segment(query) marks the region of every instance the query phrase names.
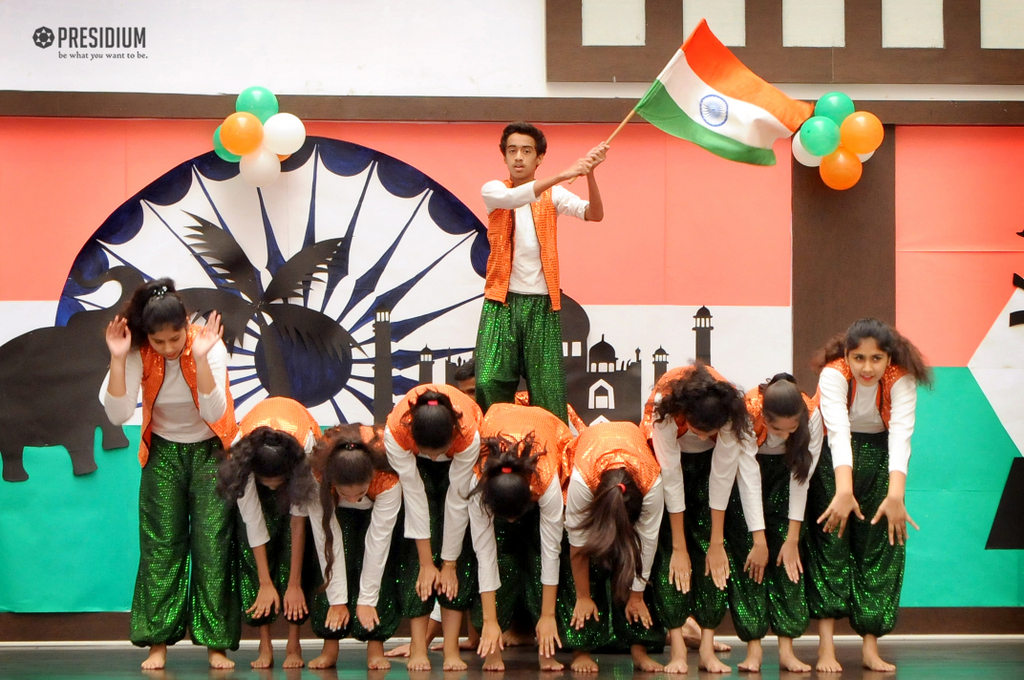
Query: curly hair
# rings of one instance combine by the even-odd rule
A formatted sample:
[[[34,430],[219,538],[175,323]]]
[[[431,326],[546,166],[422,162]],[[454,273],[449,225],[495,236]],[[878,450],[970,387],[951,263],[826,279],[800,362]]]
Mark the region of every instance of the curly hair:
[[[131,348],[138,349],[147,342],[148,335],[158,332],[167,325],[177,330],[186,328],[188,324],[188,314],[183,300],[176,290],[174,281],[168,277],[150,281],[138,287],[121,312],[121,316],[125,318],[131,335]]]
[[[364,437],[364,428],[357,424],[346,424],[333,427],[326,431],[314,449],[311,458],[313,472],[319,479],[319,497],[322,513],[322,525],[325,536],[325,562],[323,590],[330,583],[333,571],[333,532],[331,528],[331,519],[338,507],[338,499],[334,491],[334,486],[369,485],[377,471],[394,472],[387,460],[380,429],[374,428],[368,441]]]
[[[896,329],[883,321],[872,318],[865,318],[854,322],[845,333],[836,334],[821,348],[813,355],[811,365],[818,374],[824,366],[837,359],[846,357],[849,352],[854,350],[867,338],[874,339],[880,350],[888,354],[892,363],[907,370],[918,383],[931,387],[933,383],[933,373],[919,349]]]
[[[782,418],[797,418],[798,428],[786,438],[784,462],[798,482],[804,483],[807,479],[812,461],[812,457],[809,449],[810,437],[808,411],[807,406],[793,376],[787,373],[779,373],[758,387],[762,397],[762,410],[765,421],[770,423]]]
[[[613,597],[620,602],[624,602],[628,599],[633,579],[642,576],[642,549],[641,538],[636,526],[642,512],[643,494],[631,475],[623,467],[604,471],[580,525],[581,530],[588,532],[586,544],[580,548],[580,553],[611,572]]]
[[[718,380],[712,376],[703,363],[698,361],[694,365],[694,370],[670,383],[655,408],[657,422],[662,422],[668,417],[682,414],[688,424],[705,432],[715,432],[730,423],[737,438],[745,441],[753,436],[752,426],[743,395],[735,386],[728,382]]]
[[[243,496],[250,474],[255,475],[258,484],[262,478],[284,477],[286,481],[275,490],[277,510],[280,514],[287,514],[292,506],[310,497],[313,493],[314,483],[309,464],[302,445],[290,434],[267,427],[259,427],[231,447],[223,456],[219,464],[216,488],[217,493],[227,500],[234,501]]]
[[[482,504],[494,516],[508,520],[516,520],[524,514],[533,506],[531,484],[539,459],[546,451],[536,443],[535,433],[531,432],[521,439],[515,439],[501,435],[486,438],[481,441],[481,451],[486,453],[486,460],[482,466],[480,482],[469,495],[480,493]]]

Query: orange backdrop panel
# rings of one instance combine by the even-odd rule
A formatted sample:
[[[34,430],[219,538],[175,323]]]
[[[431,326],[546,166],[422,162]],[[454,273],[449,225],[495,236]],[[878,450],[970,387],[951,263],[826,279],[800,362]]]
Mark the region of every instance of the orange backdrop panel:
[[[776,145],[780,163],[775,168],[758,168],[727,162],[643,124],[630,125],[616,138],[607,162],[596,171],[607,217],[599,225],[562,220],[560,243],[563,288],[583,304],[789,305],[790,298],[790,233],[789,144]],[[119,204],[176,165],[211,149],[211,135],[219,121],[111,120],[0,118],[0,279],[0,300],[56,300],[73,260],[83,243]],[[486,180],[508,176],[497,146],[502,125],[467,123],[349,123],[309,121],[307,134],[343,139],[371,147],[412,164],[452,191],[482,219],[486,220],[479,189]],[[539,176],[564,169],[612,131],[609,125],[543,125],[550,146]],[[570,189],[586,197],[588,183],[580,179]],[[722,268],[712,272],[705,266],[712,261]]]
[[[983,128],[899,127],[896,134],[897,318],[899,326],[922,350],[933,364],[941,366],[965,366],[1013,293],[1012,278],[1014,271],[1024,274],[1024,239],[1014,233],[1021,230],[1022,196],[1018,159],[1024,155],[1024,130],[1017,128]]]

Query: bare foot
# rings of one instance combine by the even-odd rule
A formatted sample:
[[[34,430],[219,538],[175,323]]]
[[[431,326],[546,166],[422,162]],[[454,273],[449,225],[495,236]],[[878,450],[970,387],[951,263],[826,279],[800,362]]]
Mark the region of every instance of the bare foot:
[[[391,666],[390,662],[385,657],[382,641],[367,641],[367,668],[370,670],[388,670]]]
[[[597,673],[599,669],[596,661],[586,652],[575,650],[574,657],[571,666],[571,670],[575,672],[592,673]]]
[[[410,643],[406,643],[384,652],[384,656],[387,658],[392,658],[401,657],[408,658],[410,654]]]
[[[662,665],[650,657],[643,645],[631,645],[631,654],[635,671],[651,673],[659,672],[665,669]]]
[[[286,651],[286,657],[282,665],[283,669],[295,669],[304,667],[305,663],[302,657],[301,648],[297,650],[290,649]]]
[[[166,644],[151,645],[149,653],[146,659],[141,665],[142,670],[159,670],[164,669],[166,664],[167,648]]]
[[[746,657],[738,666],[739,670],[747,672],[756,673],[760,672],[760,667],[763,660],[763,649],[760,640],[750,640],[747,645],[747,653]]]
[[[684,626],[680,628],[669,630],[670,656],[670,661],[665,667],[665,673],[676,674],[674,673],[684,674],[688,673],[687,654],[687,646],[685,640]]]
[[[531,645],[535,643],[536,639],[534,635],[530,633],[526,633],[518,631],[513,628],[502,632],[502,641],[505,647],[522,646]]]
[[[479,644],[479,640],[478,636],[476,643],[470,638],[460,638],[459,645],[459,649],[462,651],[475,651]],[[430,645],[430,651],[443,651],[443,642],[437,642]],[[404,656],[408,656],[407,652]]]
[[[732,669],[721,661],[715,656],[714,629],[702,629],[701,645],[699,652],[699,669],[714,673],[731,673]]]
[[[539,662],[539,669],[542,671],[560,671],[564,669],[564,665],[554,658],[548,658],[540,655],[538,656]]]
[[[446,654],[443,660],[443,671],[459,671],[466,670],[468,667],[459,655],[450,656]]]
[[[505,667],[500,650],[487,655],[485,659],[482,667],[484,671],[504,671]]]
[[[699,650],[701,639],[701,627],[697,623],[693,617],[689,617],[684,624],[683,629],[683,635],[686,646],[690,649]],[[730,652],[732,647],[724,642],[714,641],[714,652]]]
[[[682,674],[684,675],[688,673],[688,665],[685,657],[671,659],[669,663],[664,666],[664,672],[671,674]]]
[[[208,658],[209,666],[214,669],[233,669],[236,663],[227,657],[224,650],[209,648],[208,651]]]
[[[808,673],[813,669],[810,665],[803,662],[795,655],[793,648],[793,638],[779,637],[779,666],[782,670],[799,673]]]
[[[431,670],[431,664],[425,652],[422,656],[418,654],[414,656],[412,655],[409,656],[409,661],[406,668],[411,671],[427,671]]]
[[[826,650],[819,649],[819,654],[817,663],[815,668],[818,673],[842,673],[842,667],[836,658],[834,649]]]
[[[870,635],[865,635],[862,647],[862,659],[863,667],[872,671],[887,673],[895,672],[896,668],[895,665],[885,661],[880,657],[877,644],[877,637]]]
[[[325,639],[321,654],[309,662],[308,667],[311,669],[321,669],[332,668],[336,666],[339,652],[339,644],[338,640],[331,640]]]
[[[259,656],[254,660],[250,664],[253,669],[267,669],[273,667],[273,649],[271,644],[261,640],[259,648]]]

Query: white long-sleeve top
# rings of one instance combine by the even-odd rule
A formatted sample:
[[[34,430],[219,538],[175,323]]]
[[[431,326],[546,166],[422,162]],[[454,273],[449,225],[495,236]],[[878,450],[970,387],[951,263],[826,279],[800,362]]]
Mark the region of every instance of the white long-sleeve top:
[[[635,592],[643,592],[649,578],[665,506],[663,478],[659,475],[648,493],[644,496],[640,516],[636,526],[641,539],[641,557],[642,567],[641,578],[634,578],[631,589]],[[574,469],[571,474],[567,493],[565,511],[565,527],[570,545],[576,547],[585,546],[589,533],[580,526],[586,515],[586,511],[593,499],[593,493],[578,470]]]
[[[806,480],[802,483],[797,480],[795,476],[791,475],[789,487],[789,520],[804,521],[808,486],[808,481],[815,470],[819,460],[823,442],[823,424],[820,407],[809,416],[808,424],[809,430],[809,452],[811,456],[811,463]],[[786,439],[778,437],[768,432],[766,440],[758,449],[758,454],[773,455],[781,455],[785,453]]]
[[[678,426],[673,418],[667,417],[662,421],[653,421],[651,439],[654,452],[661,469],[666,509],[669,513],[685,512],[685,492],[681,456],[690,453],[702,453],[713,447],[712,464],[709,481],[709,504],[711,509],[724,511],[728,506],[733,484],[738,481],[745,518],[749,531],[764,530],[759,467],[756,461],[756,443],[751,437],[744,441],[737,438],[730,423],[720,429],[715,443],[700,438],[688,430],[681,437],[677,437]],[[656,405],[661,398],[660,393],[654,397]]]
[[[217,341],[206,356],[215,382],[214,390],[208,394],[198,393],[198,408],[180,367],[180,359],[165,359],[164,378],[152,409],[152,432],[169,441],[184,443],[196,443],[217,436],[206,423],[218,421],[226,412],[228,395],[227,378],[227,352],[223,342]],[[110,378],[109,370],[100,388],[99,397],[110,422],[116,425],[125,424],[135,413],[140,397],[143,368],[139,350],[131,350],[126,358],[125,367],[126,393],[118,398],[107,392]]]
[[[388,461],[399,477],[402,486],[405,505],[405,538],[417,540],[430,538],[429,508],[423,483],[416,466],[416,457],[412,451],[404,449],[397,443],[389,428],[385,428],[384,440]],[[458,491],[467,488],[480,452],[480,438],[477,432],[470,445],[464,450],[455,454],[449,471],[450,486],[446,497],[445,524],[447,529],[450,522],[461,522],[460,536],[464,535],[469,513],[459,507],[467,503],[466,496]]]
[[[392,536],[402,504],[402,488],[399,482],[392,487],[382,492],[372,501],[366,495],[357,503],[341,502],[339,506],[364,510],[372,507],[370,523],[365,535],[364,552],[357,605],[377,607],[381,581],[390,552]]]
[[[538,502],[540,514],[541,562],[541,585],[557,586],[558,582],[562,532],[564,526],[562,493],[558,477],[554,475]],[[480,533],[483,539],[483,550],[474,542],[474,549],[477,554],[481,582],[485,568],[484,562],[493,558],[495,564],[487,564],[486,569],[497,573],[497,555],[493,524],[493,519],[483,506],[481,493],[476,493],[471,495],[468,507],[470,514],[470,523],[479,522],[481,526]],[[462,537],[450,536],[447,525],[445,531],[445,543],[458,541],[458,546],[461,550]],[[470,493],[478,486],[480,480],[474,475],[471,482]],[[451,560],[457,559],[458,555],[446,557],[442,551],[442,559]],[[481,592],[487,591],[481,586]]]
[[[857,385],[852,404],[848,405],[850,385],[841,372],[832,368],[827,367],[822,369],[819,379],[820,407],[827,432],[834,468],[853,465],[851,433],[880,433],[886,429],[877,405],[880,382],[871,388]],[[916,379],[908,374],[898,379],[892,386],[888,438],[889,472],[896,471],[906,474],[911,453],[911,438],[914,430],[916,402]]]
[[[258,493],[256,486],[256,477],[250,473],[243,494],[237,501],[238,508],[246,528],[247,538],[250,547],[254,547],[268,543],[270,538]],[[311,433],[304,445],[304,450],[307,455],[311,453],[316,442],[315,438]],[[236,435],[235,444],[241,439],[241,431]]]
[[[493,180],[483,185],[482,194],[488,215],[495,209],[515,210],[515,232],[511,271],[508,290],[520,294],[545,295],[549,293],[540,257],[540,246],[530,204],[538,200],[534,193],[534,180],[510,189],[503,181]],[[552,188],[552,202],[558,214],[565,214],[583,220],[589,203],[561,186],[557,185]]]
[[[330,605],[346,605],[348,601],[347,577],[343,535],[337,517],[332,512],[330,520],[333,559],[332,574],[325,590]],[[291,514],[297,516],[305,516],[309,518],[317,555],[323,575],[326,570],[326,535],[323,529],[323,513],[318,486],[310,498],[292,507]]]

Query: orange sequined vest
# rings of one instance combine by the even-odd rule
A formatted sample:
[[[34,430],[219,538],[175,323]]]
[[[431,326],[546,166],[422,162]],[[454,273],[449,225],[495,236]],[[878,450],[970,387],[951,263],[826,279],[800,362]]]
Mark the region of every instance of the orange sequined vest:
[[[660,474],[660,467],[647,443],[647,439],[636,425],[626,422],[603,422],[591,426],[574,441],[572,458],[574,466],[592,491],[596,491],[604,472],[614,469],[624,468],[644,495],[650,491]]]
[[[514,210],[498,208],[488,215],[488,239],[490,246],[490,253],[487,264],[485,286],[485,299],[504,303],[508,292],[514,248]],[[560,309],[559,275],[557,249],[557,233],[556,229],[557,211],[551,199],[552,189],[548,188],[536,201],[530,204],[540,249],[540,257],[551,301],[553,312]],[[506,187],[512,188],[511,180],[505,180]]]
[[[320,427],[308,410],[295,400],[283,397],[269,397],[254,406],[238,424],[243,437],[247,436],[260,427],[267,427],[291,435],[304,447],[311,433],[318,440],[321,435]]]
[[[762,446],[767,440],[768,432],[763,413],[763,397],[761,385],[751,390],[745,395],[745,399],[748,412],[751,416],[753,427],[757,442],[758,447]],[[818,407],[816,400],[801,392],[803,400],[808,410],[809,416],[813,414]]]
[[[890,363],[879,382],[879,388],[876,393],[876,404],[885,428],[888,429],[891,412],[891,391],[893,386],[899,379],[909,373],[905,368]],[[842,373],[848,384],[848,394],[847,407],[852,406],[856,393],[857,383],[845,358],[841,357],[826,364],[825,368],[831,368]],[[820,404],[820,388],[815,398]]]
[[[148,461],[150,447],[152,439],[152,412],[154,404],[164,379],[165,359],[146,342],[140,349],[143,371],[141,380],[143,397],[142,402],[143,414],[139,455],[140,464],[144,467]],[[202,327],[190,325],[188,329],[186,343],[179,359],[179,363],[184,379],[189,386],[197,409],[199,408],[196,364],[192,352],[192,342]],[[222,417],[214,423],[206,423],[220,440],[223,448],[227,450],[231,445],[238,427],[235,421],[233,400],[227,386],[229,381],[225,380],[225,386],[227,407]]]
[[[663,398],[671,393],[671,387],[674,382],[688,376],[696,370],[696,366],[690,365],[675,368],[668,371],[660,378],[644,407],[644,412],[640,427],[646,438],[650,439],[652,434],[655,415],[655,398],[660,394]],[[682,413],[674,415],[674,419],[677,425],[677,438],[683,436],[688,430],[688,425]],[[704,367],[717,382],[729,382],[711,366]]]
[[[583,432],[588,427],[582,419],[575,410],[571,404],[566,403],[569,424],[579,433]],[[530,406],[529,394],[526,390],[516,392],[515,397],[515,403],[524,406]]]
[[[447,454],[452,459],[456,454],[468,448],[478,432],[480,424],[483,419],[482,412],[475,401],[453,386],[437,384],[424,384],[414,388],[396,405],[387,420],[387,428],[401,448],[417,454],[419,450],[412,437],[410,413],[412,404],[426,391],[434,391],[448,396],[459,419],[458,430]]]
[[[560,487],[570,469],[565,467],[566,453],[573,438],[568,426],[555,416],[543,408],[503,403],[497,403],[491,406],[483,420],[480,430],[481,439],[501,436],[515,440],[521,440],[531,433],[535,435],[535,451],[543,451],[538,460],[531,484],[531,495],[534,502],[538,501],[554,478],[558,478]],[[486,449],[481,447],[481,456],[475,467],[477,478],[481,477],[487,454]]]

